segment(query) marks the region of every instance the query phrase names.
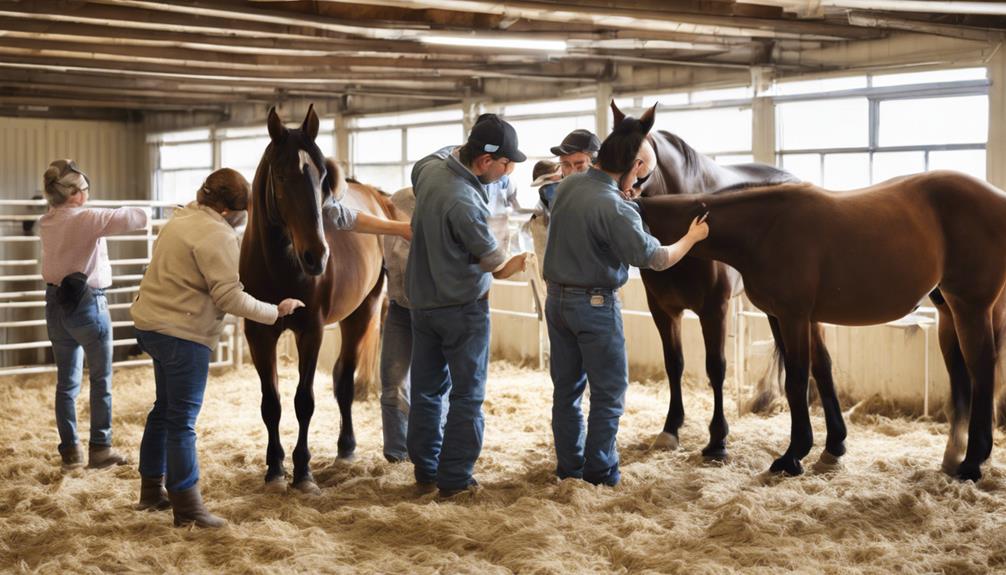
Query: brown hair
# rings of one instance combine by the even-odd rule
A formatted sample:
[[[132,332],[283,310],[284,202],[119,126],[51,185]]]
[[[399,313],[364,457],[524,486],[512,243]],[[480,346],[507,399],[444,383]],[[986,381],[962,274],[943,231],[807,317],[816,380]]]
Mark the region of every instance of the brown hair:
[[[229,168],[221,168],[208,176],[197,193],[197,203],[218,209],[243,210],[247,209],[250,192],[250,186],[246,179],[238,172]]]

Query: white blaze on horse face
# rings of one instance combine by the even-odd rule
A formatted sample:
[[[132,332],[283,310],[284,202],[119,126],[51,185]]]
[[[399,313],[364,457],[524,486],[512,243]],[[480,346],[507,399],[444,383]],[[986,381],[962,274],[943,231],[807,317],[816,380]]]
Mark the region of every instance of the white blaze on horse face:
[[[315,183],[315,188],[319,205],[321,201],[321,180],[320,171],[309,154],[306,150],[301,149],[299,152],[299,169],[303,174],[305,166],[308,166],[310,173],[313,177],[313,183]]]

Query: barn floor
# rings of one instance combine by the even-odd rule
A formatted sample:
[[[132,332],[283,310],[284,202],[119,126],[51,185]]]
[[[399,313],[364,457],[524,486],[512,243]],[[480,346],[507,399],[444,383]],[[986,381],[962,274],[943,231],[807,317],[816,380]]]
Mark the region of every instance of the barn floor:
[[[475,474],[485,488],[472,502],[444,503],[413,491],[411,465],[386,463],[381,455],[379,405],[375,400],[356,405],[358,458],[349,464],[334,461],[339,416],[328,377],[319,373],[317,409],[312,430],[315,473],[323,493],[318,497],[263,492],[265,433],[259,415],[259,384],[251,368],[213,373],[198,428],[204,492],[209,507],[232,522],[219,532],[172,528],[170,514],[132,511],[139,481],[134,465],[101,471],[60,472],[52,414],[52,375],[8,379],[0,391],[0,571],[62,573],[135,572],[334,573],[780,573],[963,573],[1006,572],[1006,469],[986,464],[986,476],[978,485],[953,482],[939,471],[947,425],[856,413],[851,417],[849,451],[838,471],[815,473],[810,467],[821,451],[817,447],[806,461],[807,475],[782,479],[764,473],[775,454],[785,446],[789,415],[732,417],[732,459],[725,465],[705,465],[697,452],[704,446],[712,398],[703,386],[693,385],[686,391],[687,423],[677,452],[650,452],[646,447],[663,422],[668,393],[664,384],[632,384],[619,438],[623,460],[623,484],[611,490],[572,480],[555,482],[549,422],[550,384],[546,373],[493,365],[487,397],[485,447]],[[137,367],[115,373],[115,442],[135,458],[152,389],[150,369]],[[285,381],[283,435],[289,458],[297,429],[292,407],[294,365],[287,363],[280,372]],[[823,419],[814,416],[818,445],[823,441]],[[79,401],[84,438],[87,427],[86,401]],[[993,455],[1004,453],[1001,440]]]

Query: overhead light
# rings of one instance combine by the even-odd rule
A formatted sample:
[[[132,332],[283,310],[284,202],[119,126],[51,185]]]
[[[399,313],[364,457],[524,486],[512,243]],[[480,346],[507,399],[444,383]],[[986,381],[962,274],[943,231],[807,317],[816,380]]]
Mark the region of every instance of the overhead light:
[[[470,47],[517,49],[557,52],[555,51],[566,51],[567,47],[565,40],[537,40],[500,38],[496,37],[482,38],[463,36],[420,36],[420,40],[425,43],[442,45]]]

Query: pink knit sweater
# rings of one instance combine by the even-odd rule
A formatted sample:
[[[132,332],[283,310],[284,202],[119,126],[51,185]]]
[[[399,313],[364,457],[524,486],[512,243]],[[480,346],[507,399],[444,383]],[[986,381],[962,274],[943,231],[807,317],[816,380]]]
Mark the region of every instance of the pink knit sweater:
[[[112,285],[112,275],[104,236],[118,234],[146,228],[149,218],[147,208],[127,207],[114,209],[71,206],[62,206],[51,209],[39,219],[42,250],[42,276],[46,283],[59,284],[65,276],[75,272],[82,272],[88,276],[88,285],[93,288],[106,288]]]

